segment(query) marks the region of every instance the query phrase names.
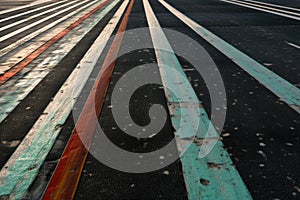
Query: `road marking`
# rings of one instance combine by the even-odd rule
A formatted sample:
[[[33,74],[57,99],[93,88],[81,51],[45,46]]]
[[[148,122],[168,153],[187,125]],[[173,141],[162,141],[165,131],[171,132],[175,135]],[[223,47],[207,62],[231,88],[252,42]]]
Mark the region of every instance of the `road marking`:
[[[35,9],[20,13],[3,19],[0,19],[0,23],[19,17],[25,15],[41,10],[55,5],[61,4],[64,1],[61,1],[57,2],[43,6]]]
[[[9,9],[1,11],[0,10],[0,15],[15,11],[26,8],[35,6],[39,4],[42,4],[46,2],[50,1],[52,0],[46,0],[44,1],[34,2],[30,4],[22,6],[21,6],[14,8]]]
[[[52,18],[70,10],[76,7],[89,1],[90,0],[85,0],[78,3],[63,10],[59,11],[58,12],[44,18],[40,20],[30,24],[17,30],[5,35],[0,38],[0,42],[4,41],[12,37],[29,29],[35,26]]]
[[[295,8],[291,7],[284,6],[280,5],[273,4],[262,2],[251,0],[243,0],[245,1],[255,3],[266,5],[267,5],[279,8],[283,8],[296,11],[300,11],[300,9]]]
[[[84,107],[74,129],[70,139],[51,179],[47,189],[43,197],[44,200],[51,199],[73,199],[85,162],[86,158],[88,154],[88,150],[84,145],[82,140],[85,140],[84,144],[89,144],[88,147],[92,143],[94,134],[98,120],[93,120],[96,113],[98,119],[101,112],[103,103],[105,99],[106,93],[115,64],[116,61],[110,63],[113,58],[117,57],[123,37],[122,33],[119,37],[114,38],[110,49],[106,56],[105,60],[95,82]],[[134,0],[131,0],[118,29],[117,34],[124,32],[126,28],[129,16],[131,12]],[[118,15],[122,14],[129,1],[124,1]]]
[[[44,52],[52,45],[63,37],[73,29],[76,27],[86,19],[92,15],[94,13],[100,9],[103,5],[107,4],[109,0],[105,0],[105,1],[93,10],[78,20],[58,34],[37,49],[25,58],[19,63],[10,70],[6,72],[5,73],[4,75],[0,76],[0,85],[7,81],[7,80],[11,78],[20,71],[24,68]],[[84,2],[85,1],[81,2],[84,3]]]
[[[198,129],[195,130],[191,127],[186,127],[182,134],[178,135],[178,125],[174,119],[174,115],[171,115],[171,121],[176,133],[176,137],[177,145],[179,148],[186,138],[187,134],[197,136],[188,148],[180,156],[185,181],[189,199],[193,200],[200,199],[230,199],[235,200],[243,199],[245,200],[252,199],[250,194],[237,171],[234,167],[228,153],[224,150],[222,142],[218,140],[218,137],[214,137],[203,139],[203,133],[198,133]],[[168,102],[172,102],[174,99],[168,93],[170,87],[172,91],[181,90],[185,90],[185,93],[189,93],[187,99],[191,99],[189,103],[200,102],[197,97],[194,91],[190,85],[179,86],[176,79],[177,75],[166,67],[164,66],[170,66],[185,77],[187,79],[181,66],[160,26],[158,21],[148,1],[149,0],[143,0],[145,10],[151,36],[153,42],[161,76],[164,87],[166,98]],[[182,107],[181,112],[185,110],[188,111],[183,115],[181,120],[193,121],[192,116],[196,116],[199,121],[205,121],[205,125],[210,125],[211,123],[205,110],[199,106],[198,110],[196,107],[187,108]],[[208,141],[217,143],[209,154],[203,158],[199,158],[199,152],[206,144],[205,142],[200,145],[201,141]],[[217,132],[213,126],[210,126],[213,135],[218,136]],[[218,167],[211,167],[210,163],[215,163]],[[206,185],[200,180],[210,181]],[[174,111],[168,106],[170,113],[174,113]],[[186,99],[183,97],[179,96],[178,99]],[[177,95],[183,93],[179,91]],[[201,115],[197,113],[201,111]]]
[[[0,196],[5,195],[10,195],[10,198],[21,199],[34,179],[40,167],[44,161],[47,155],[50,150],[70,113],[72,109],[72,97],[78,97],[96,63],[97,59],[101,54],[105,45],[109,39],[122,14],[122,9],[125,9],[124,5],[128,1],[125,1],[111,20],[96,40],[75,69],[71,74],[54,98],[49,104],[42,114],[8,161],[0,171]],[[114,1],[105,8],[101,13],[102,18],[111,11],[111,10],[120,1]],[[81,82],[74,80],[78,80],[78,76],[81,76],[82,80]]]
[[[300,49],[300,46],[297,45],[286,41],[287,44],[298,49]]]
[[[33,19],[43,15],[59,9],[67,6],[74,3],[75,2],[71,2],[64,4],[53,8],[37,14],[21,20],[19,20],[13,23],[8,24],[8,25],[1,27],[0,26],[0,31],[4,31],[4,30],[8,29],[25,22]]]
[[[60,40],[54,45],[59,45],[53,56],[49,56],[45,58],[38,58],[34,61],[38,63],[36,67],[32,62],[25,68],[30,68],[28,73],[21,77],[14,77],[0,86],[0,91],[2,94],[0,97],[0,103],[1,107],[0,112],[0,124],[9,114],[39,83],[68,53],[97,23],[103,18],[101,16],[96,18],[87,26],[82,24],[75,28],[74,32],[79,32],[75,30],[80,29],[80,34],[75,34],[71,32]],[[57,29],[54,29],[52,34],[50,34],[51,38],[59,32],[66,28],[91,11],[102,2],[97,2],[99,3],[95,5],[88,9],[84,9],[90,5],[89,3],[81,8],[85,11],[78,16],[71,19],[63,26]],[[45,38],[40,38],[42,41]],[[90,4],[94,4],[95,2]],[[47,53],[47,49],[45,53]]]
[[[293,15],[283,14],[288,12],[291,13],[291,12],[278,9],[258,5],[244,2],[232,0],[219,0],[225,2],[249,8],[261,11],[273,14],[285,17],[297,20],[300,20],[300,17],[292,16]],[[292,14],[294,15],[298,15],[300,14],[294,13]],[[267,9],[259,8],[260,7],[268,8]],[[273,11],[271,10],[275,10],[280,11],[280,12]],[[251,5],[255,5],[256,6],[251,6]],[[282,12],[285,12],[283,13],[279,13]],[[268,9],[269,9],[270,10],[266,10]]]
[[[89,6],[96,3],[98,1],[94,1],[90,3],[81,7],[65,16],[45,26],[40,29],[35,31],[13,43],[6,47],[0,50],[0,57],[1,57],[20,46],[26,42],[37,36],[42,33],[52,28],[56,25],[62,22],[76,14],[80,11]],[[72,21],[72,19],[68,20],[71,21]],[[1,71],[0,69],[0,73],[1,75]]]
[[[261,8],[263,8],[271,10],[278,11],[284,13],[293,15],[300,16],[300,14],[298,13],[293,12],[280,9],[272,8],[274,7],[265,6],[257,4],[245,2],[246,1],[232,0],[227,0],[230,1],[240,3],[247,5],[250,5],[255,6]]]
[[[278,97],[292,108],[298,113],[300,113],[300,90],[292,84],[287,81],[262,65],[250,57],[234,47],[219,37],[214,34],[195,22],[164,1],[163,0],[159,0],[159,2],[178,18],[193,30],[200,36],[226,56],[250,75],[267,88]]]
[[[0,51],[0,56],[2,56],[8,53],[9,51],[14,50],[14,53],[9,57],[5,57],[1,58],[0,63],[1,61],[0,68],[0,76],[2,75],[24,59],[25,57],[29,55],[35,50],[41,46],[57,34],[57,32],[61,32],[62,31],[73,23],[77,20],[87,12],[86,10],[82,13],[79,14],[78,13],[84,9],[89,7],[89,6],[93,7],[92,5],[99,1],[94,1],[89,3],[72,12],[56,21],[55,21],[40,29],[30,34],[23,38],[1,50]],[[43,33],[43,37],[35,39],[31,44],[28,44],[29,43],[28,41],[34,37],[40,35],[38,34]],[[62,22],[70,17],[73,17],[67,21],[66,21],[57,27],[54,28],[53,27],[56,25],[61,22]],[[28,42],[25,48],[21,46],[21,45],[26,42]],[[50,33],[45,33],[45,31],[51,28],[52,28]],[[20,52],[16,50],[21,49]],[[76,14],[78,14],[79,15],[73,16]]]

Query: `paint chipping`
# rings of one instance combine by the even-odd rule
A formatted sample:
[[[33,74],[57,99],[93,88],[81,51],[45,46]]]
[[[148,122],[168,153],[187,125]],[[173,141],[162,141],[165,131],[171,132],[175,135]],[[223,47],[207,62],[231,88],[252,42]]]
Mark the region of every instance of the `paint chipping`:
[[[55,126],[55,130],[59,130],[62,129],[63,125],[62,124],[58,124]]]
[[[174,110],[177,108],[187,108],[192,109],[199,108],[203,108],[202,104],[200,103],[202,102],[169,102],[168,104],[170,105],[171,109],[175,109]]]
[[[207,166],[210,168],[222,169],[222,167],[224,164],[225,163],[217,164],[219,163],[207,162]]]
[[[207,186],[210,184],[210,181],[206,179],[201,178],[200,181],[201,184]]]
[[[219,138],[218,137],[208,138],[199,138],[195,137],[193,140],[194,143],[198,146],[200,146],[206,144],[210,144],[208,143],[212,140],[219,140]]]

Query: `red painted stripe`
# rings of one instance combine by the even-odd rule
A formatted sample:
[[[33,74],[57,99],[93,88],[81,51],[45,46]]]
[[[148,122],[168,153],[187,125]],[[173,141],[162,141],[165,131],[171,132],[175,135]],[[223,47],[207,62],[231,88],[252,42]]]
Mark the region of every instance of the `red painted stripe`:
[[[110,1],[106,0],[87,14],[83,16],[75,22],[56,35],[48,41],[26,57],[12,68],[6,72],[1,76],[0,77],[0,85],[4,83],[24,68],[44,52],[52,45],[63,37],[73,29],[94,13],[100,9]]]
[[[75,194],[82,171],[88,154],[88,150],[83,144],[83,142],[89,146],[91,145],[98,120],[94,120],[94,112],[99,118],[106,94],[115,65],[117,56],[120,48],[123,37],[124,35],[120,34],[120,37],[116,37],[113,42],[103,64],[103,67],[99,73],[96,81],[92,89],[75,128],[60,160],[57,167],[43,196],[43,200],[54,199],[73,199]],[[126,29],[127,23],[135,0],[131,0],[120,25],[117,32],[118,33],[123,33]],[[112,59],[115,62],[109,63]]]

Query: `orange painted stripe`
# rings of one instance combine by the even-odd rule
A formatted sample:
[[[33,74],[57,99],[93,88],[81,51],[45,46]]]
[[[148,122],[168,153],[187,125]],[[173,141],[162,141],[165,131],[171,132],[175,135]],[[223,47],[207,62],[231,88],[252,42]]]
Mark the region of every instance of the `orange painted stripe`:
[[[96,81],[92,89],[75,128],[60,160],[57,167],[43,196],[43,200],[56,199],[73,199],[75,194],[84,165],[88,154],[88,150],[83,143],[88,144],[88,148],[91,145],[98,120],[94,120],[94,112],[99,117],[103,106],[106,94],[110,81],[116,62],[116,60],[121,44],[123,37],[122,31],[123,33],[126,29],[127,23],[135,0],[131,0],[131,1],[125,13],[117,32],[121,36],[114,39],[103,64],[103,67],[99,73]],[[112,60],[115,60],[111,63],[108,63]]]
[[[4,83],[24,68],[44,52],[52,45],[63,37],[73,29],[94,13],[100,9],[110,1],[111,0],[106,0],[87,14],[83,16],[75,22],[56,35],[48,41],[26,57],[12,68],[6,72],[1,76],[0,77],[0,85]]]

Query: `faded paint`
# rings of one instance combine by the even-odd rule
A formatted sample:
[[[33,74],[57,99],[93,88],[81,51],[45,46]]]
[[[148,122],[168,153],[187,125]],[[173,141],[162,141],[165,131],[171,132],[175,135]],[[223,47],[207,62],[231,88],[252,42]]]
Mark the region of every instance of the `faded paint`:
[[[70,199],[74,198],[75,193],[85,162],[88,152],[86,145],[89,147],[91,145],[98,120],[94,120],[94,113],[98,117],[100,115],[106,94],[115,64],[116,62],[110,63],[111,59],[117,55],[119,51],[123,36],[122,34],[121,36],[114,39],[109,50],[102,66],[105,66],[100,71],[95,82],[82,111],[80,117],[77,122],[74,130],[62,156],[62,158],[59,162],[57,167],[52,177],[45,193],[43,199]],[[117,34],[125,31],[130,13],[135,0],[131,0],[131,1],[126,11],[123,19],[118,29]],[[116,13],[118,21],[121,15],[124,11],[129,1],[124,1],[117,13]],[[87,120],[90,123],[86,123]]]
[[[79,41],[104,17],[102,15],[98,15],[94,17],[90,17],[94,19],[89,22],[89,26],[81,24],[53,45],[52,44],[51,48],[56,45],[59,50],[55,50],[52,55],[48,55],[47,57],[39,57],[33,62],[26,66],[26,70],[28,68],[29,72],[24,73],[25,75],[21,77],[13,77],[2,85],[0,86],[0,90],[4,95],[0,96],[0,103],[1,107],[0,116],[0,122],[2,122],[9,114],[40,82],[50,71],[54,67],[58,64]],[[47,41],[57,35],[58,30],[60,32],[70,26],[99,5],[99,4],[94,5],[95,1],[80,8],[82,10],[92,5],[93,6],[64,24],[55,29],[44,37],[41,38],[37,41],[43,41],[45,38]],[[49,49],[47,49],[44,53],[48,53]],[[29,50],[28,54],[32,53]],[[71,17],[74,13],[73,14],[67,17]],[[28,50],[27,47],[24,51]],[[21,49],[20,53],[23,52]],[[78,10],[74,12],[78,12]]]
[[[78,96],[85,83],[84,81],[77,83],[81,85],[73,86],[74,82],[79,74],[85,74],[92,71],[94,65],[85,65],[90,68],[79,67],[75,69],[59,91],[64,91],[63,93],[59,92],[50,103],[44,112],[48,114],[42,114],[25,138],[18,147],[17,149],[2,169],[0,173],[0,196],[9,195],[11,198],[20,199],[24,194],[34,179],[39,169],[47,155],[51,149],[62,127],[70,113],[72,108],[72,93],[75,87],[79,89],[74,92],[79,92],[76,95]],[[103,18],[119,1],[114,1],[99,13],[99,18]],[[90,56],[95,54],[95,46],[98,47],[94,42],[92,54],[90,50],[81,62],[83,62],[87,59],[90,60]],[[98,43],[108,36],[101,34],[96,40]],[[98,11],[105,4],[101,4],[102,6],[98,7]],[[102,52],[97,48],[96,48],[97,53]]]
[[[150,30],[151,37],[154,44],[156,54],[167,101],[173,103],[168,106],[171,116],[172,124],[175,130],[176,140],[182,164],[185,181],[189,199],[193,200],[200,199],[252,199],[250,194],[234,166],[227,152],[224,150],[222,142],[218,141],[218,134],[213,126],[202,106],[194,106],[201,104],[194,91],[190,85],[180,85],[176,84],[177,80],[175,71],[179,72],[184,77],[187,79],[179,62],[175,55],[154,14],[148,0],[143,0],[145,10]],[[203,158],[199,158],[199,153],[208,145],[215,145],[211,152]],[[175,97],[169,94],[169,88],[181,94],[185,94],[186,96]],[[172,72],[165,66],[171,66],[176,69]],[[220,164],[220,168],[213,167],[212,163]],[[182,99],[186,100],[181,108]],[[174,108],[174,102],[180,105]],[[161,49],[168,50],[169,52],[159,50]],[[192,107],[186,109],[187,105]],[[180,120],[186,121],[182,124]],[[191,140],[192,143],[186,142]]]

